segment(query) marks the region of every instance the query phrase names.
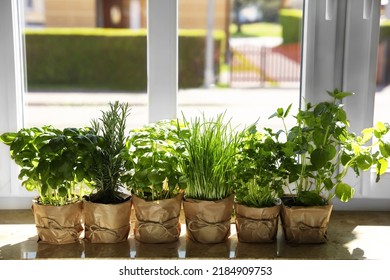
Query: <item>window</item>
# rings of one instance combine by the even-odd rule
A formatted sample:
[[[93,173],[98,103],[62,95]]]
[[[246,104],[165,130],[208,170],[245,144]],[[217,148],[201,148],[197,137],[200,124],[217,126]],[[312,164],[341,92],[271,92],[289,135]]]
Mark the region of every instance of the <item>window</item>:
[[[318,1],[305,1],[301,93],[306,100],[315,102],[323,99],[323,95],[326,91],[335,87],[356,92],[356,97],[344,103],[353,123],[352,129],[358,131],[364,127],[371,126],[374,119],[376,61],[379,30],[379,20],[380,2],[371,0]],[[178,48],[177,35],[177,22],[178,0],[148,0],[149,27],[148,72],[148,101],[149,121],[176,116],[179,108],[190,115],[199,113],[189,110],[184,101],[184,92],[178,94],[177,82],[178,60],[176,56]],[[0,66],[0,97],[7,102],[0,103],[0,130],[5,131],[18,129],[23,123],[23,86],[22,56],[20,23],[18,1],[0,1],[0,53],[2,54]],[[360,179],[349,178],[357,188],[357,197],[353,202],[348,204],[348,209],[389,209],[390,191],[382,186],[388,180],[386,174],[379,185],[374,185],[372,173],[368,172]],[[0,147],[1,170],[0,195],[1,207],[28,207],[31,198],[18,187],[17,174],[9,159],[6,148]],[[224,110],[231,102],[221,90],[220,94],[213,95],[211,102],[205,103],[202,96],[192,101],[192,105],[204,104],[194,108],[208,110],[213,115],[216,109]],[[251,101],[257,93],[240,90],[240,107],[254,112],[257,106],[244,102],[244,97]],[[238,122],[252,122],[253,115],[243,116],[233,110],[231,113],[234,117],[238,116]],[[222,100],[222,107],[211,108]],[[275,104],[282,104],[275,97]],[[336,203],[335,207],[344,208]],[[274,94],[276,90],[268,90]],[[27,197],[24,203],[23,197]]]

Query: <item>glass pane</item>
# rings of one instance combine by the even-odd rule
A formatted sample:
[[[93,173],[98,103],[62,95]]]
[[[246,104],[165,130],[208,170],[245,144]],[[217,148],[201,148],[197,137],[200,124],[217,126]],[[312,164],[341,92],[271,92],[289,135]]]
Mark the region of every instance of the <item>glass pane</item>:
[[[181,77],[181,85],[179,93],[179,113],[185,115],[187,119],[204,114],[211,117],[226,111],[227,118],[232,118],[233,123],[242,127],[249,125],[259,120],[258,126],[280,129],[282,124],[278,119],[267,119],[280,107],[286,108],[289,104],[293,104],[293,111],[299,107],[301,29],[303,1],[258,1],[242,0],[226,1],[222,0],[206,1],[191,1],[181,0],[179,4],[179,27],[182,34],[187,34],[196,29],[204,30],[205,43],[193,43],[191,47],[206,48],[197,52],[195,56],[189,57],[184,40],[179,41],[180,57],[179,72],[184,72],[183,61],[192,59],[193,73],[197,75],[201,81],[196,88],[185,87],[185,77]],[[212,56],[207,55],[207,32],[214,32],[215,38]],[[213,74],[211,82],[207,82],[209,73]],[[206,65],[206,69],[196,68],[200,65]],[[207,69],[207,65],[211,65],[212,69]],[[207,62],[213,60],[213,64]]]
[[[51,124],[58,128],[90,126],[90,120],[101,116],[101,111],[107,109],[110,102],[120,101],[129,103],[132,108],[131,114],[128,119],[129,128],[139,127],[147,122],[146,73],[146,1],[138,0],[107,0],[59,1],[39,0],[29,1],[25,0],[25,12],[25,47],[27,84],[25,125],[29,127]]]
[[[380,39],[378,49],[377,74],[376,85],[377,83],[377,90],[375,96],[374,119],[374,124],[379,121],[384,122],[390,123],[390,116],[388,113],[388,106],[390,103],[390,61],[389,57],[390,53],[390,4],[386,1],[382,1],[382,5],[380,25]]]

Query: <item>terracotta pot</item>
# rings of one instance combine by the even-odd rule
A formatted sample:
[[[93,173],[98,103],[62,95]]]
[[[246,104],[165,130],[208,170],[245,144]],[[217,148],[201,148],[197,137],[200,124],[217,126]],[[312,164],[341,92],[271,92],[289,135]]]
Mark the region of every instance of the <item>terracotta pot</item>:
[[[236,216],[236,226],[238,239],[240,242],[257,243],[272,242],[276,240],[279,218],[280,210],[281,206],[279,205],[271,207],[263,208],[258,208],[248,207],[244,205],[240,204],[235,204]]]
[[[78,242],[83,229],[82,224],[82,201],[62,206],[41,205],[34,201],[33,200],[32,209],[38,236],[38,242],[54,244],[65,244]]]
[[[179,238],[181,230],[181,226],[179,222],[179,219],[183,194],[180,194],[173,198],[153,201],[147,201],[135,195],[132,196],[132,200],[135,212],[136,221],[135,222],[134,235],[136,240],[145,243],[169,243],[177,241]]]
[[[183,207],[185,215],[186,225],[186,235],[192,240],[201,243],[220,243],[225,241],[229,238],[230,234],[231,219],[234,200],[234,196],[232,195],[227,198],[215,201],[210,201],[191,199],[184,199],[183,203]]]
[[[283,204],[281,211],[281,220],[286,241],[293,243],[323,243],[327,242],[328,238],[327,234],[328,226],[333,206],[332,205],[304,207],[305,206],[293,206],[289,207]]]
[[[132,203],[129,197],[127,201],[117,204],[107,204],[95,203],[88,201],[84,201],[85,232],[85,240],[94,243],[115,243],[127,241],[130,230],[130,216]]]

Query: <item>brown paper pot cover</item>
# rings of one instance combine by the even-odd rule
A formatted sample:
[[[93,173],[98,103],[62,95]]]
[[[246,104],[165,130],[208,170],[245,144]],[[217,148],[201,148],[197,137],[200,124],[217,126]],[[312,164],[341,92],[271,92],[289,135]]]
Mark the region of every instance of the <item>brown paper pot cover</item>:
[[[236,225],[238,240],[241,242],[257,243],[272,242],[276,240],[280,210],[281,206],[280,205],[266,208],[258,208],[248,207],[244,205],[235,203],[236,217]]]
[[[169,243],[177,241],[179,238],[181,230],[181,226],[179,222],[179,218],[181,209],[182,197],[184,195],[180,194],[173,198],[153,201],[146,201],[135,195],[132,196],[132,200],[135,212],[135,217],[136,217],[134,233],[135,239],[141,242],[148,243]]]
[[[208,201],[192,199],[184,199],[183,204],[186,222],[186,235],[192,240],[201,243],[220,243],[226,241],[230,234],[230,226],[232,211],[233,210],[234,196],[233,195],[222,200],[212,201]]]
[[[62,206],[55,206],[43,205],[33,202],[32,209],[37,230],[38,238],[38,242],[54,244],[65,244],[79,242],[79,238],[83,230],[82,224],[82,202],[79,202]]]
[[[130,199],[126,201],[118,204],[103,204],[84,201],[85,232],[85,240],[86,240],[92,243],[116,243],[128,240],[127,239],[130,231],[130,216],[132,203]]]
[[[322,206],[302,207],[296,206],[288,207],[282,204],[281,215],[281,219],[285,238],[288,242],[295,243],[324,243],[328,241],[327,232],[328,226],[333,206],[331,205]]]

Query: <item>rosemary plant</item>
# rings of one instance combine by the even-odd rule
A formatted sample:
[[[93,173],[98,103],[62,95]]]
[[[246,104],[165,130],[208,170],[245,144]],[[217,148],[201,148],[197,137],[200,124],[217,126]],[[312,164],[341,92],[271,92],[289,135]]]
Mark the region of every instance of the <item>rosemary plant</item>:
[[[127,103],[120,103],[117,101],[114,103],[110,103],[110,110],[102,113],[102,117],[96,120],[92,120],[91,125],[93,130],[99,138],[97,148],[92,155],[92,163],[90,172],[91,176],[91,184],[94,190],[89,199],[93,202],[109,204],[119,203],[123,201],[123,194],[121,182],[121,177],[124,172],[124,160],[121,154],[125,148],[126,138],[126,120],[130,113],[129,107]]]
[[[207,119],[203,113],[202,117],[197,117],[189,122],[184,118],[185,127],[189,129],[190,137],[181,137],[186,151],[180,162],[182,171],[187,180],[187,186],[185,192],[186,197],[201,200],[218,200],[226,198],[233,193],[232,187],[234,160],[234,156],[237,150],[237,146],[239,142],[239,135],[235,133],[231,126],[231,121],[224,122],[225,114],[218,114],[216,118]],[[182,133],[182,128],[178,127],[179,137]]]

